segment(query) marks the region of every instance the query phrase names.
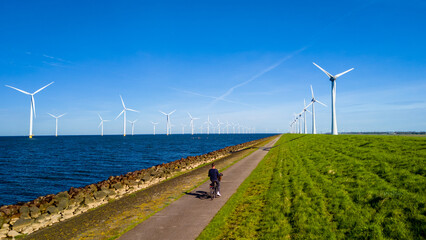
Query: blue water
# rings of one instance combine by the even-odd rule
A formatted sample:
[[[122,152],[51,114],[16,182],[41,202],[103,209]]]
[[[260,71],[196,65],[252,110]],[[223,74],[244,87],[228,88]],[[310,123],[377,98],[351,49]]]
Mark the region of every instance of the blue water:
[[[163,135],[111,136],[71,136],[49,137],[36,137],[32,139],[25,137],[0,137],[0,206],[30,201],[38,197],[67,190],[71,187],[81,187],[104,180],[110,176],[114,176],[187,157],[203,154],[229,146],[269,136],[272,134],[243,134],[215,135],[175,135],[167,136]]]

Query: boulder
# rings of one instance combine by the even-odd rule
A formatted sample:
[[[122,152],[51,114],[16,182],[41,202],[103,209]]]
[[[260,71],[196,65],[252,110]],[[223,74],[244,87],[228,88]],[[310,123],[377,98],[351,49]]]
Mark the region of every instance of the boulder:
[[[17,231],[21,231],[25,228],[33,223],[35,221],[32,219],[22,219],[22,218],[18,220],[13,224],[12,229]]]
[[[21,234],[14,230],[10,231],[9,231],[7,235],[9,237],[15,238],[16,237],[20,235],[21,235]]]
[[[98,191],[94,193],[94,196],[96,200],[100,200],[104,199],[107,195],[108,194],[103,191]]]
[[[29,216],[30,211],[28,206],[22,206],[19,210],[20,215],[21,213],[20,218],[30,218],[30,214]]]
[[[53,214],[58,213],[59,209],[58,211],[58,208],[52,205],[48,207],[47,207],[46,211],[50,214]]]
[[[69,200],[64,198],[60,199],[60,200],[57,205],[58,209],[58,211],[61,211],[65,209],[69,206]]]
[[[94,202],[92,197],[90,196],[86,196],[84,199],[84,204],[87,205],[88,205]]]
[[[149,174],[145,174],[142,179],[144,182],[147,182],[151,180],[151,175],[148,173]]]
[[[36,218],[41,215],[40,209],[35,206],[33,206],[29,208],[31,218]]]
[[[120,182],[116,183],[111,186],[116,190],[123,188],[123,184]]]

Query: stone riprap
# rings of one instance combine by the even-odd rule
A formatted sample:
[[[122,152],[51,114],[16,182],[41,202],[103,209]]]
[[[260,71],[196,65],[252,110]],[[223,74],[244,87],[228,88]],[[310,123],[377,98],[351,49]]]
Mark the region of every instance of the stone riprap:
[[[120,198],[126,195],[146,188],[179,174],[183,171],[188,171],[197,167],[216,160],[220,158],[228,156],[232,153],[254,145],[260,141],[264,141],[266,139],[260,139],[228,147],[202,155],[196,156],[192,156],[164,164],[157,165],[149,168],[127,173],[119,176],[111,176],[106,180],[79,188],[71,188],[67,191],[40,197],[32,201],[26,203],[11,205],[7,205],[0,207],[0,239],[5,239],[8,237],[15,237],[24,234],[29,234],[58,222],[63,221],[77,215],[104,204],[111,200]]]

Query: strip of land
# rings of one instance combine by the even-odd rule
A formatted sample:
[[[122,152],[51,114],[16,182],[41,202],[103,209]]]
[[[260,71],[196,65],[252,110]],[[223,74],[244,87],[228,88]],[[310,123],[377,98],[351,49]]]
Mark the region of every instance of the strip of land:
[[[426,235],[426,163],[426,141],[425,137],[348,135],[319,135],[285,134],[257,167],[198,237],[199,240],[244,239],[424,239]]]
[[[123,235],[118,239],[125,240],[147,239],[151,240],[158,239],[172,239],[176,240],[183,239],[195,239],[208,224],[220,209],[238,188],[240,185],[264,157],[279,138],[277,137],[262,148],[261,147],[255,152],[241,160],[224,171],[224,176],[221,183],[221,197],[212,201],[206,196],[209,189],[209,180],[199,187],[188,193],[184,196],[150,218]],[[207,175],[207,171],[205,171],[204,175]]]
[[[207,179],[206,173],[210,166],[203,166],[196,169],[141,191],[133,193],[129,195],[79,215],[62,222],[57,223],[47,228],[38,231],[24,237],[24,239],[108,239],[112,239],[116,238],[122,234],[150,217],[150,216],[164,208],[174,201],[201,184]],[[243,149],[228,156],[215,161],[219,169],[222,169],[233,164],[256,150],[256,148],[264,145],[272,139],[270,138],[261,140],[252,147]]]

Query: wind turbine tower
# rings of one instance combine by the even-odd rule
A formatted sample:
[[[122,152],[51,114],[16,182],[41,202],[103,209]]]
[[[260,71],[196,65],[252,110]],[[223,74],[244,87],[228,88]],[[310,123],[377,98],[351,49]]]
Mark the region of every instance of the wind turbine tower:
[[[173,111],[167,114],[161,111],[160,112],[165,115],[167,119],[166,126],[166,130],[167,134],[166,132],[167,135],[171,134],[171,128],[170,115],[174,113],[177,110],[173,110]]]
[[[29,134],[29,138],[32,138],[33,136],[33,113],[35,118],[36,117],[35,106],[35,102],[34,95],[36,94],[48,86],[54,83],[55,82],[52,82],[32,93],[29,93],[20,89],[7,85],[5,85],[5,86],[16,90],[23,93],[31,96],[31,100],[30,117],[30,125]]]
[[[127,121],[132,124],[132,137],[134,134],[134,125],[137,121],[137,119],[133,121]]]
[[[315,100],[313,89],[311,84],[310,88],[311,86],[312,101],[311,99],[312,109],[312,134],[316,134],[316,128],[315,115],[315,111],[314,104],[317,102],[322,105],[326,107],[327,107],[326,105],[316,99]]]
[[[55,135],[57,138],[58,134],[58,119],[66,114],[65,112],[64,114],[57,116],[55,116],[49,113],[48,112],[49,115],[56,119],[56,126]]]
[[[200,119],[198,118],[191,117],[193,116],[188,112],[188,114],[191,120],[190,121],[191,133],[193,136],[194,132],[194,120]]]
[[[101,136],[105,135],[103,134],[104,130],[104,122],[109,121],[111,120],[106,120],[102,119],[102,117],[98,114],[99,117],[101,121],[98,127],[98,128],[101,127]]]
[[[336,114],[335,110],[336,94],[336,82],[337,78],[353,70],[355,68],[352,68],[336,75],[332,75],[318,65],[313,62],[313,64],[319,68],[322,71],[330,78],[332,91],[331,95],[332,99],[332,123],[331,128],[333,136],[334,135],[338,135],[337,124]]]
[[[153,135],[157,134],[156,133],[156,126],[158,123],[151,121],[151,122],[153,125]]]
[[[208,118],[208,120],[204,123],[207,124],[207,134],[211,133],[210,132],[210,125],[212,125],[212,124],[209,119],[209,115]]]
[[[124,112],[123,119],[124,117],[123,122],[123,136],[126,136],[126,114],[127,110],[129,111],[138,112],[138,111],[128,108],[126,108],[126,107],[123,100],[121,94],[120,97],[122,104],[123,108],[122,112],[114,119],[118,119]]]

